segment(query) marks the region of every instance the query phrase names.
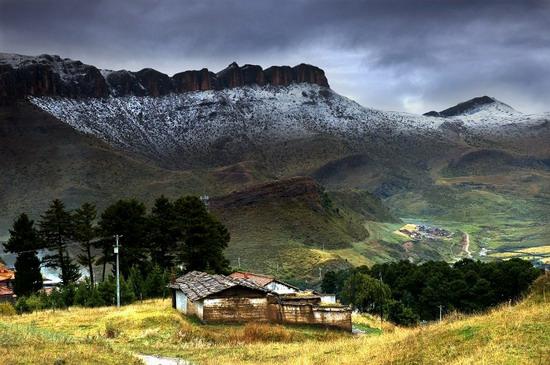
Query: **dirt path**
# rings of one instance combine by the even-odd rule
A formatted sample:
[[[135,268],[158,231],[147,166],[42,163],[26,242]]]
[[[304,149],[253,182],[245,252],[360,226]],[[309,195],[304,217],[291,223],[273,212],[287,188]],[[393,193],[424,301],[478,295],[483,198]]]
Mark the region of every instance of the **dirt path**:
[[[188,361],[182,359],[165,357],[149,355],[137,355],[137,357],[141,359],[144,363],[146,365],[191,365],[192,363]]]
[[[462,248],[463,252],[467,255],[468,258],[472,258],[472,254],[469,249],[470,245],[470,238],[468,233],[464,233],[462,239]]]

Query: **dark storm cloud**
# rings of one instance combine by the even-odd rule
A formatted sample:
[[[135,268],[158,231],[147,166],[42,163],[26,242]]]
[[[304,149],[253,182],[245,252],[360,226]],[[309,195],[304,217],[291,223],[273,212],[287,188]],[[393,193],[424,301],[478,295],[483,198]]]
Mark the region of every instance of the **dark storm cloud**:
[[[189,68],[208,67],[216,71],[232,61],[258,63],[264,66],[308,62],[324,68],[334,89],[369,106],[418,112],[428,109],[441,109],[464,99],[483,94],[491,94],[526,111],[550,110],[550,9],[550,1],[476,1],[408,0],[394,1],[262,0],[124,1],[106,0],[102,1],[48,0],[23,1],[0,0],[0,48],[5,51],[28,54],[55,53],[107,68],[125,68],[136,69],[148,66],[172,73]]]

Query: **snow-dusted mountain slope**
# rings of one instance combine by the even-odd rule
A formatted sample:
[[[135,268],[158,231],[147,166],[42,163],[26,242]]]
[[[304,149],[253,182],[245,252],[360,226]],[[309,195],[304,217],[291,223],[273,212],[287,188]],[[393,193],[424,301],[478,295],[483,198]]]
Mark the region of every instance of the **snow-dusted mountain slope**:
[[[92,134],[114,145],[153,157],[206,149],[223,139],[227,139],[260,145],[267,143],[304,138],[322,134],[344,138],[355,143],[365,143],[368,136],[381,135],[419,134],[423,135],[439,133],[437,129],[442,122],[441,118],[429,118],[406,114],[386,112],[365,108],[325,87],[309,84],[293,84],[285,87],[263,86],[253,86],[213,91],[193,92],[155,97],[136,97],[72,99],[43,97],[30,99],[33,103],[81,132]]]
[[[501,103],[491,103],[480,106],[466,114],[447,118],[421,116],[403,113],[380,111],[363,107],[325,87],[304,83],[285,86],[248,86],[228,89],[191,92],[154,97],[121,97],[76,99],[53,97],[30,97],[32,103],[80,131],[100,138],[115,146],[155,158],[181,158],[190,153],[208,150],[214,146],[227,143],[259,146],[321,135],[339,137],[352,144],[400,143],[399,137],[419,136],[425,139],[435,138],[441,141],[446,138],[445,130],[457,126],[465,133],[481,134],[485,136],[516,133],[526,125],[540,122],[542,117],[524,115]]]

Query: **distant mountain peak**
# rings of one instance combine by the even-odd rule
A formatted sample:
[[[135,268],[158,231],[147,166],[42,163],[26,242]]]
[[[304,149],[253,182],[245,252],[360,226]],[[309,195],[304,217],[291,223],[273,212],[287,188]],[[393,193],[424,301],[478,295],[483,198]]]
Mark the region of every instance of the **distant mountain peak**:
[[[495,114],[515,115],[520,113],[507,104],[500,101],[493,97],[487,96],[479,96],[471,99],[439,112],[435,111],[431,111],[424,114],[425,116],[442,117],[452,117],[472,115],[477,114],[481,112]]]

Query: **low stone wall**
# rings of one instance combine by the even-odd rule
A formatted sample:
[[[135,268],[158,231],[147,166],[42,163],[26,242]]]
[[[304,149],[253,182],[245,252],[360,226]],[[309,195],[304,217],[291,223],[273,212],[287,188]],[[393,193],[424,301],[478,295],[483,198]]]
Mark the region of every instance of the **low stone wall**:
[[[280,306],[280,320],[282,323],[295,324],[299,324],[318,325],[328,327],[334,327],[348,331],[352,330],[351,311],[348,307],[334,306],[317,306],[309,304],[291,303],[282,303]]]

